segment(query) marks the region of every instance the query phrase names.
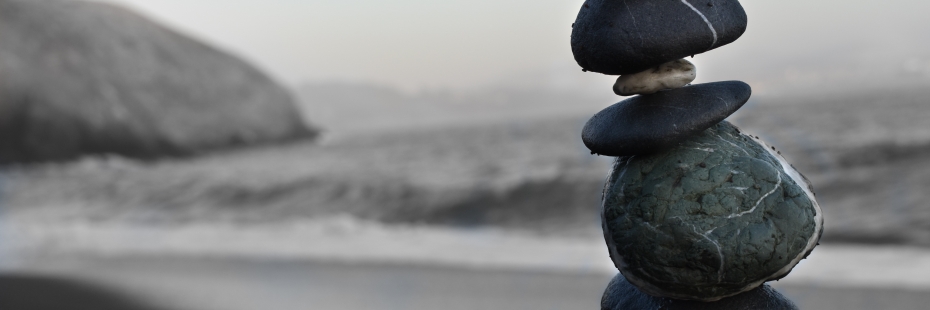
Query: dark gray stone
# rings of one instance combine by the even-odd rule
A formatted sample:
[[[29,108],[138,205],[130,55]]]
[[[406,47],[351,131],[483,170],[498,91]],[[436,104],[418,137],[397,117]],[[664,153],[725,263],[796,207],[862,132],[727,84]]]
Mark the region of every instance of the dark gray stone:
[[[48,0],[0,0],[0,163],[40,162],[66,160],[90,154],[117,154],[139,158],[192,155],[220,149],[314,137],[316,131],[307,127],[289,92],[260,71],[236,57],[163,27],[122,7],[91,2]]]
[[[656,297],[643,293],[625,279],[622,274],[618,274],[611,281],[604,293],[601,303],[601,310],[736,310],[794,310],[799,309],[794,303],[768,285],[764,285],[744,293],[712,302],[690,301]]]
[[[627,99],[602,110],[591,118],[584,127],[582,134],[583,143],[594,153],[609,156],[626,156],[653,153],[672,147],[721,121],[736,111],[751,97],[751,86],[739,81],[724,81],[690,86]]]
[[[605,188],[602,214],[605,238],[614,263],[627,279],[641,290],[655,296],[692,300],[712,301],[750,290],[767,281],[782,278],[816,246],[822,231],[823,219],[809,182],[789,164],[771,147],[752,137],[740,133],[738,129],[726,122],[721,122],[675,148],[656,154],[618,158]]]
[[[747,16],[737,0],[587,0],[581,9],[574,24],[571,39],[572,50],[576,61],[584,70],[613,75],[631,74],[673,60],[701,53],[731,43],[741,36],[747,25]]]

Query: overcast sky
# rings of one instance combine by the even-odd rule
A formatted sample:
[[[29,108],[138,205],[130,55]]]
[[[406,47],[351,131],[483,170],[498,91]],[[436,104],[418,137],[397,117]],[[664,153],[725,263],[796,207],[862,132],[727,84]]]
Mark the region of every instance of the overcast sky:
[[[614,78],[592,73],[582,73],[572,58],[569,45],[570,27],[583,0],[179,0],[103,0],[124,4],[148,16],[245,58],[283,82],[293,85],[308,81],[336,80],[390,85],[410,90],[435,88],[459,90],[501,86],[580,88],[587,86],[608,89]],[[852,77],[863,79],[871,76],[906,75],[930,79],[930,1],[912,0],[869,1],[851,0],[743,0],[750,21],[747,32],[735,43],[698,56],[693,60],[698,66],[699,81],[742,79],[763,90],[768,85],[822,83]]]

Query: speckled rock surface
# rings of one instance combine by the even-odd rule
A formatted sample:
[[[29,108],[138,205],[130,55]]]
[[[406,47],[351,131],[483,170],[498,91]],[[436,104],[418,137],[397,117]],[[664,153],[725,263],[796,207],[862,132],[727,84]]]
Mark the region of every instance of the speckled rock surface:
[[[631,74],[673,60],[700,53],[731,43],[741,36],[747,26],[747,16],[737,0],[665,0],[661,1],[643,0],[587,0],[583,5],[572,28],[571,45],[575,60],[585,70],[614,75]]]
[[[637,96],[620,102],[604,109],[596,114],[586,123],[582,132],[582,141],[593,153],[609,156],[626,156],[653,153],[670,148],[723,120],[741,107],[751,96],[751,86],[739,81],[727,81],[693,85],[648,95]]]
[[[666,310],[797,310],[797,306],[783,295],[767,285],[762,286],[744,293],[712,302],[678,300],[651,296],[640,291],[627,281],[620,273],[619,274],[613,278],[605,291],[601,301],[601,310],[655,310],[659,309]]]
[[[618,158],[605,188],[602,214],[605,238],[614,263],[629,281],[648,294],[679,299],[712,301],[756,288],[764,282],[784,277],[802,258],[807,256],[820,239],[823,219],[809,183],[772,148],[753,137],[741,134],[737,128],[726,122],[721,122],[675,148],[655,154]]]
[[[651,94],[663,90],[673,89],[682,87],[692,82],[696,77],[696,68],[692,63],[684,59],[679,59],[664,63],[641,72],[620,76],[614,84],[613,90],[616,95],[627,96],[638,94]]]

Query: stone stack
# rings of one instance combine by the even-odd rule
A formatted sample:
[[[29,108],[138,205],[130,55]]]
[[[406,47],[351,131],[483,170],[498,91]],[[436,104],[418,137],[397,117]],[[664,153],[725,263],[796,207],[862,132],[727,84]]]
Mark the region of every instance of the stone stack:
[[[636,96],[613,105],[594,115],[583,128],[582,139],[592,153],[617,157],[603,193],[603,229],[609,253],[620,273],[609,285],[602,301],[602,309],[797,309],[789,300],[763,283],[783,277],[818,244],[824,222],[810,183],[774,149],[755,136],[748,135],[724,120],[749,100],[752,88],[739,80],[690,85],[696,76],[695,66],[682,58],[702,53],[735,41],[745,31],[748,18],[737,0],[586,0],[573,27],[571,43],[575,59],[584,70],[619,76],[614,87],[615,94]]]

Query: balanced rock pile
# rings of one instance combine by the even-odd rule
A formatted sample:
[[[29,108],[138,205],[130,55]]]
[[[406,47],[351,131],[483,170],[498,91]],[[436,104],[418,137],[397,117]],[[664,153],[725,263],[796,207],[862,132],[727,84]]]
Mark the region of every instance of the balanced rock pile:
[[[618,157],[605,187],[603,201],[603,229],[610,255],[621,274],[612,281],[602,299],[602,309],[796,309],[791,302],[763,283],[783,277],[818,244],[824,220],[809,182],[772,147],[723,120],[749,100],[752,88],[739,80],[690,85],[697,75],[694,65],[681,58],[705,52],[735,41],[746,29],[747,17],[737,0],[586,0],[574,24],[571,43],[576,62],[585,70],[620,76],[613,90],[619,95],[639,95],[605,108],[590,119],[583,130],[582,140],[593,153]]]

